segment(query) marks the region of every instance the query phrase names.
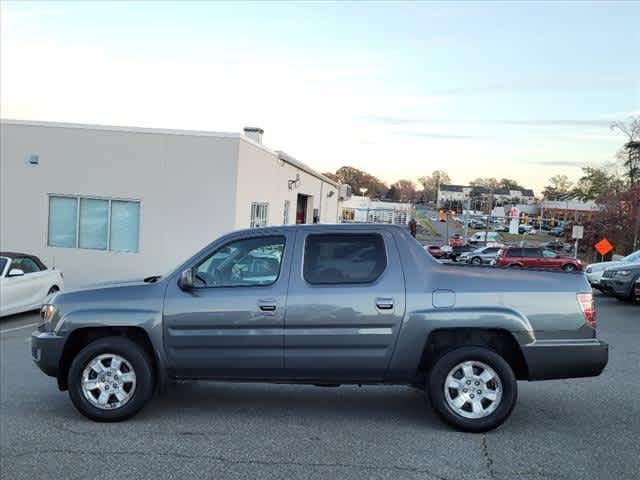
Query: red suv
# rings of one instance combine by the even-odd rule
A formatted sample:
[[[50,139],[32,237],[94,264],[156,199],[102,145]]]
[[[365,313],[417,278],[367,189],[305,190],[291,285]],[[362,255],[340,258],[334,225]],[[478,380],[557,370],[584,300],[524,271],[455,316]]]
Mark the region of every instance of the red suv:
[[[561,269],[568,272],[582,270],[582,265],[580,261],[570,256],[562,255],[547,249],[536,247],[506,247],[501,250],[496,261],[497,266],[509,267],[532,268],[557,269]]]

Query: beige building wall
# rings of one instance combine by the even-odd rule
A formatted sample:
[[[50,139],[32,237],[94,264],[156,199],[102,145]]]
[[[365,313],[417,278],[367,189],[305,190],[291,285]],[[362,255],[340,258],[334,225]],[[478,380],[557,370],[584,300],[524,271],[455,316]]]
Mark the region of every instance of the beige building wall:
[[[134,131],[107,127],[87,127],[2,121],[0,134],[0,250],[16,250],[38,255],[48,266],[56,266],[64,271],[67,285],[74,286],[93,282],[164,273],[223,233],[234,229],[238,137],[175,134],[168,131],[138,129]],[[48,198],[50,194],[74,195],[140,201],[140,222],[139,253],[130,253],[73,248],[51,247],[47,245],[48,211]],[[39,165],[30,165],[28,161],[31,155],[38,155]]]
[[[338,218],[338,188],[333,184],[297,167],[282,159],[282,155],[267,149],[263,146],[243,137],[240,141],[236,201],[236,228],[249,228],[251,219],[251,206],[253,202],[268,202],[268,226],[284,225],[285,200],[289,201],[288,224],[295,224],[297,199],[299,194],[309,196],[307,210],[306,223],[312,223],[313,208],[318,208],[320,216],[320,223],[336,223]],[[289,187],[289,181],[295,181],[298,175],[300,179]]]

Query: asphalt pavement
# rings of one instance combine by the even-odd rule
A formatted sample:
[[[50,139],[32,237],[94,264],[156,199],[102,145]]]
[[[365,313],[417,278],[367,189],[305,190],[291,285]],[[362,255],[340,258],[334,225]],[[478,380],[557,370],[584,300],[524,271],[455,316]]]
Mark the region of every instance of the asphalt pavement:
[[[30,314],[0,320],[0,478],[10,480],[45,478],[78,479],[112,478],[285,479],[474,479],[634,479],[640,471],[640,307],[621,303],[614,299],[598,297],[599,336],[611,345],[609,365],[599,378],[519,383],[519,401],[511,418],[500,428],[487,434],[470,434],[453,431],[439,421],[419,391],[403,387],[321,387],[256,384],[192,383],[175,385],[168,393],[158,397],[135,418],[121,424],[97,424],[76,413],[66,393],[58,392],[54,379],[42,375],[30,358],[29,335],[37,316]]]

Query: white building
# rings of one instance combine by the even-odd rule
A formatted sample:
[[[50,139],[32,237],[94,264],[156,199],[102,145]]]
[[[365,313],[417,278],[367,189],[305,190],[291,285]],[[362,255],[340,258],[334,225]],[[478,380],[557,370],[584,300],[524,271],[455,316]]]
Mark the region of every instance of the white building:
[[[374,200],[364,196],[352,196],[351,198],[342,202],[340,206],[341,210],[340,218],[342,222],[361,222],[407,224],[411,217],[412,205],[408,203],[390,202]]]
[[[241,133],[221,133],[2,120],[0,133],[0,250],[24,251],[38,256],[46,263],[64,270],[67,285],[73,286],[98,281],[164,273],[222,234],[240,228],[312,222],[334,223],[338,221],[339,189],[337,184],[285,153],[271,150],[262,144],[262,129],[250,128]]]
[[[442,207],[448,204],[460,202],[464,205],[468,201],[474,198],[487,200],[492,196],[494,204],[503,205],[532,205],[536,203],[534,192],[530,189],[514,190],[499,188],[492,191],[488,188],[484,187],[480,187],[443,184],[439,186],[438,195],[437,206]]]

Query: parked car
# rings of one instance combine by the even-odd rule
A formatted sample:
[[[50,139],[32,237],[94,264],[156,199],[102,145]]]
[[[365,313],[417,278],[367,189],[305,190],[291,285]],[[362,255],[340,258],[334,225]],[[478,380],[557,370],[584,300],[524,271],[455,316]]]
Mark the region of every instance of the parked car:
[[[496,247],[488,246],[486,247],[482,247],[472,251],[463,253],[459,257],[458,261],[477,265],[484,264],[490,264],[495,261],[498,254],[502,247]]]
[[[0,317],[32,310],[39,309],[49,297],[63,288],[63,275],[61,271],[56,269],[48,269],[37,256],[15,252],[0,252]]]
[[[444,253],[441,249],[441,247],[436,245],[425,246],[425,250],[429,253],[435,258],[439,258],[438,259],[443,257]]]
[[[548,232],[549,235],[557,237],[563,237],[565,233],[565,231],[564,227],[552,227]]]
[[[479,220],[473,219],[469,221],[469,225],[471,228],[478,229],[486,229],[486,224]]]
[[[600,281],[600,288],[605,292],[616,297],[621,300],[633,300],[635,293],[635,281],[640,278],[640,262],[638,263],[627,263],[614,267],[608,268],[604,271]]]
[[[496,260],[496,266],[519,268],[538,268],[562,270],[566,272],[578,271],[582,270],[582,264],[579,260],[567,255],[561,255],[550,250],[537,247],[506,247],[501,250]]]
[[[608,361],[608,345],[596,338],[596,321],[591,290],[583,275],[560,275],[552,272],[497,270],[487,276],[435,261],[403,227],[392,225],[342,225],[271,227],[233,232],[213,242],[165,276],[60,293],[41,309],[41,321],[32,336],[32,359],[45,374],[56,377],[60,390],[68,389],[72,402],[83,415],[98,421],[120,421],[135,415],[171,379],[190,380],[257,381],[322,385],[357,384],[399,384],[417,386],[429,393],[432,406],[444,420],[459,429],[475,432],[487,431],[505,422],[515,406],[518,380],[598,376]],[[273,279],[270,261],[267,270],[244,273],[245,258],[255,253],[268,254],[278,261],[278,272]],[[230,253],[211,271],[210,260],[222,251]]]
[[[469,239],[469,243],[473,245],[492,243],[503,243],[503,237],[497,232],[490,232],[483,231],[481,232],[477,232],[472,235]]]
[[[504,223],[499,223],[495,225],[494,230],[497,232],[509,232],[509,225]]]
[[[541,244],[540,247],[546,249],[551,250],[557,253],[568,253],[572,250],[572,245],[568,243],[562,241],[558,239],[559,240],[555,240]]]
[[[461,254],[474,250],[478,247],[468,244],[464,245],[455,247],[451,247],[451,252],[446,253],[446,258],[448,258],[455,262],[457,262]]]
[[[518,229],[519,234],[525,234],[530,232],[530,231],[534,230],[534,227],[532,225],[526,224],[519,224]]]
[[[464,239],[463,235],[457,233],[453,235],[452,235],[448,242],[449,246],[454,247],[458,247],[464,245]]]
[[[600,290],[600,281],[605,270],[611,268],[626,264],[636,263],[640,263],[640,250],[639,250],[617,261],[611,261],[594,263],[587,265],[585,272],[588,280],[592,287]]]

